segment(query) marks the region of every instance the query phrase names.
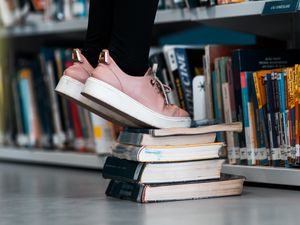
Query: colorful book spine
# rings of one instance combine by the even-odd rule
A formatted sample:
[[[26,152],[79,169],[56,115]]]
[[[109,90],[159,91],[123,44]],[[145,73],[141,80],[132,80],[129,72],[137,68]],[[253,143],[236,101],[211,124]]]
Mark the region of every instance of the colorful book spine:
[[[248,72],[242,72],[240,73],[241,91],[242,98],[243,112],[243,119],[245,131],[245,137],[247,149],[247,153],[248,165],[255,165],[256,161],[255,156],[255,147],[253,133],[253,127],[251,127],[253,117],[250,115],[253,114],[251,109],[252,109],[251,103],[250,103],[248,82],[249,78],[252,74]]]
[[[255,144],[256,150],[257,148],[256,157],[256,165],[264,165],[262,166],[268,165],[268,157],[266,145],[265,141],[265,137],[263,132],[265,132],[263,125],[263,117],[262,112],[263,111],[259,110],[258,102],[255,85],[255,74],[253,73],[251,77],[250,75],[249,81],[250,91],[250,95],[253,102],[253,108],[254,118],[253,122],[254,122],[253,126],[255,133],[256,140]]]
[[[272,82],[272,74],[267,74],[264,80],[265,82],[265,88],[267,104],[268,125],[269,134],[270,142],[271,158],[272,162],[272,166],[279,166],[281,157],[280,154],[280,150],[277,137],[277,131],[275,127],[276,120],[275,117],[274,99],[273,96],[274,94]]]
[[[279,95],[280,118],[281,127],[280,132],[280,136],[282,152],[282,160],[284,160],[285,166],[285,167],[289,167],[288,160],[287,155],[288,157],[288,149],[287,151],[288,141],[287,142],[288,136],[287,132],[288,128],[287,122],[286,105],[286,101],[285,82],[285,76],[283,72],[277,74],[278,87]]]
[[[299,130],[299,109],[300,91],[300,65],[296,65],[295,68],[295,142],[296,152],[295,159],[295,163],[299,165],[300,163],[300,149]]]
[[[186,109],[192,117],[193,115],[193,98],[192,79],[190,70],[187,56],[184,48],[175,48],[175,54],[178,66],[178,71],[181,83],[181,88],[183,92],[185,105],[186,105]]]

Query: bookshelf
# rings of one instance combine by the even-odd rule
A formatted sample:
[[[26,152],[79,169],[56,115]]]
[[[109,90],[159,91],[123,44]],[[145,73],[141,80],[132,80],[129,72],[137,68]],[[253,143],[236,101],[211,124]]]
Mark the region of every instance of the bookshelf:
[[[188,24],[193,23],[197,25],[201,24],[226,28],[263,36],[276,38],[289,41],[291,47],[299,46],[299,20],[300,22],[299,11],[300,7],[298,7],[298,13],[284,14],[280,14],[269,16],[262,16],[263,7],[267,1],[251,1],[238,4],[222,5],[211,7],[204,7],[193,9],[174,9],[158,11],[155,21],[157,26],[167,24],[174,25],[180,23]],[[22,148],[6,147],[0,147],[0,160],[11,161],[19,161],[23,162],[70,166],[93,169],[98,169],[103,167],[105,157],[101,157],[94,154],[82,154],[71,152],[64,152],[53,150],[48,151],[40,149],[32,150]],[[44,23],[41,15],[29,15],[28,19],[25,25],[4,29],[0,29],[0,38],[21,38],[34,36],[44,38],[49,34],[80,32],[85,31],[87,24],[87,19],[74,19],[69,21]],[[245,176],[248,181],[255,182],[279,184],[300,186],[300,171],[293,169],[262,167],[253,167],[245,166],[225,165],[222,171],[225,172]]]
[[[164,24],[185,23],[192,23],[209,25],[221,27],[268,37],[278,38],[284,40],[291,38],[295,32],[295,24],[297,20],[296,16],[292,14],[281,14],[269,16],[261,16],[264,5],[267,1],[250,1],[244,3],[223,5],[219,5],[212,7],[203,7],[192,9],[176,9],[158,10],[155,21],[156,25]],[[87,19],[78,18],[67,21],[57,22],[43,22],[43,17],[39,14],[32,14],[28,16],[25,25],[4,29],[0,29],[0,37],[5,38],[43,35],[50,34],[83,31],[85,31],[87,24]]]

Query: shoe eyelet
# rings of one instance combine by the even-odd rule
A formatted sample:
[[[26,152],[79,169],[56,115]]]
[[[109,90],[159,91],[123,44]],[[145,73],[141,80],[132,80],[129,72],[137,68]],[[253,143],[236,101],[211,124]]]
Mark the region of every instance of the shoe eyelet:
[[[150,82],[153,87],[155,84],[155,80],[151,79]]]

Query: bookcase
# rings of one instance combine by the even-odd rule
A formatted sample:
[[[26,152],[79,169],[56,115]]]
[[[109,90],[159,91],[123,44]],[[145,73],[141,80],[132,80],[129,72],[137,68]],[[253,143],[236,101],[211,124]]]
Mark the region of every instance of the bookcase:
[[[170,24],[171,25],[180,24],[179,29],[190,26],[197,26],[201,24],[231,29],[256,35],[280,39],[288,42],[288,47],[299,47],[300,37],[299,16],[299,12],[293,13],[276,14],[263,17],[262,13],[264,6],[267,1],[250,1],[244,3],[225,5],[220,5],[212,7],[204,7],[192,9],[171,9],[158,11],[155,21],[157,27]],[[0,160],[28,162],[43,164],[61,165],[94,169],[102,169],[105,157],[94,154],[63,152],[41,150],[17,149],[10,147],[0,147]],[[0,37],[5,39],[8,38],[12,40],[33,37],[37,39],[47,38],[47,34],[66,34],[86,31],[87,23],[87,19],[76,19],[69,21],[55,23],[55,22],[44,24],[39,15],[30,15],[27,22],[24,26],[14,27],[6,29],[0,29]],[[278,184],[300,186],[300,171],[295,169],[276,168],[266,167],[252,167],[246,166],[224,165],[223,172],[241,175],[245,176],[248,181],[254,182]]]

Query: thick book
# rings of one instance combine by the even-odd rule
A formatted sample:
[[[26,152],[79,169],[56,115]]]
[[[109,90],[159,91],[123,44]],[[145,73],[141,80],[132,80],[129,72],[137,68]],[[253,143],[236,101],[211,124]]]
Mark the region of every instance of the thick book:
[[[102,174],[104,178],[119,180],[127,182],[148,183],[160,183],[181,182],[201,180],[214,179],[219,179],[221,172],[221,167],[225,160],[223,159],[207,160],[193,161],[179,162],[171,163],[173,162],[161,163],[147,163],[132,161],[127,160],[113,157],[108,157],[104,165],[103,169]]]
[[[135,161],[144,162],[165,162],[186,161],[193,160],[212,159],[222,157],[224,157],[223,147],[223,143],[219,143],[197,144],[191,145],[157,146],[143,146],[127,145],[115,143],[112,150],[112,155],[119,158],[124,159]]]
[[[128,132],[139,133],[143,133],[150,134],[155,137],[171,136],[174,135],[174,136],[181,135],[193,135],[210,133],[223,132],[229,131],[236,132],[241,132],[243,128],[243,124],[240,122],[233,122],[235,123],[231,123],[208,125],[203,126],[188,128],[168,128],[158,129],[138,128],[126,128],[125,130]]]
[[[140,145],[174,145],[195,144],[199,144],[210,143],[215,141],[216,134],[214,133],[201,134],[191,135],[182,135],[170,136],[156,137],[149,134],[142,133],[128,132],[124,131],[119,134],[118,138],[118,142],[122,144]]]
[[[220,179],[181,183],[157,184],[145,185],[147,184],[124,182],[116,180],[111,180],[108,187],[106,191],[106,195],[117,198],[134,201],[142,203],[166,201],[185,200],[198,199],[220,197],[240,195],[243,189],[243,185],[245,178],[243,177],[227,175],[223,174]]]

